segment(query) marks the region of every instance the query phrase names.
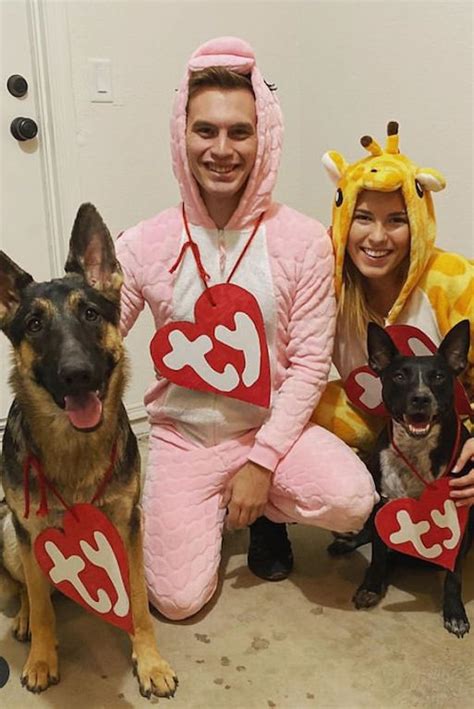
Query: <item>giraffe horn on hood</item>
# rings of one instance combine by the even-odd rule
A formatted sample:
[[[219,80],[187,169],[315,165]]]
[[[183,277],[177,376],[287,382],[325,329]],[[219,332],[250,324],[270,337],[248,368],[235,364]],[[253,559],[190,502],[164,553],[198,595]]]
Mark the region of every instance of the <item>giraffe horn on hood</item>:
[[[366,135],[361,138],[360,142],[363,147],[374,156],[379,156],[383,154],[382,148],[380,146],[371,136]]]
[[[398,133],[399,129],[399,124],[395,121],[390,121],[387,126],[386,152],[390,154],[399,154],[399,137]]]

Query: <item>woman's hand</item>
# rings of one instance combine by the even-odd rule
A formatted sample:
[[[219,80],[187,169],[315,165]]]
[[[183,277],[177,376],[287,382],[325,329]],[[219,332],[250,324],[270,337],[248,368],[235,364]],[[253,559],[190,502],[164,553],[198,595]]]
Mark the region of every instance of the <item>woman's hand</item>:
[[[225,489],[221,505],[228,508],[228,513],[226,524],[228,528],[243,528],[253,523],[258,517],[262,516],[268,499],[271,483],[271,471],[249,461],[229,480]]]
[[[450,485],[453,488],[450,494],[451,498],[456,499],[456,507],[474,505],[474,468],[466,475],[459,478],[454,478],[450,480]],[[453,472],[458,472],[467,464],[469,460],[474,464],[474,438],[470,438],[465,443],[456,464],[453,469]]]

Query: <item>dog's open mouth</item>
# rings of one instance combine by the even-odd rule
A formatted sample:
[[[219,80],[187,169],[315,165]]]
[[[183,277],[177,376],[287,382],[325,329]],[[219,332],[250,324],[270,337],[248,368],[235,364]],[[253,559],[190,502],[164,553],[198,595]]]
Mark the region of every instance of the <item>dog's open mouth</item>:
[[[418,413],[409,415],[404,414],[403,419],[404,426],[409,435],[417,438],[421,438],[427,436],[431,430],[434,420],[430,415]]]
[[[64,405],[65,411],[72,425],[76,428],[82,430],[88,430],[96,428],[101,421],[103,408],[101,399],[98,392],[87,391],[72,395],[72,394],[64,396]]]

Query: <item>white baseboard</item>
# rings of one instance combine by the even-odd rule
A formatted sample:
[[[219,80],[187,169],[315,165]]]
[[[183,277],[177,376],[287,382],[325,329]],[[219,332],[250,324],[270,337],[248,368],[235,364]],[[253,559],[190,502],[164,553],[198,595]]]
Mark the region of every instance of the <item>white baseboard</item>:
[[[147,414],[143,403],[128,405],[126,408],[132,429],[137,437],[138,438],[142,438],[148,435],[150,427]]]

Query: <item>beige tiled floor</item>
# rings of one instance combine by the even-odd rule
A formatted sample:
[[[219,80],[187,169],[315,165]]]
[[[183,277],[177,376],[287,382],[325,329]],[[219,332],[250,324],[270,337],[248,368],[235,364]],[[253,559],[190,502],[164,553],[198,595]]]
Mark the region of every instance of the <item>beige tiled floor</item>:
[[[444,631],[439,613],[443,573],[419,568],[398,569],[382,606],[367,612],[354,610],[350,600],[367,564],[365,556],[357,551],[351,557],[333,560],[324,552],[331,535],[319,530],[295,526],[290,529],[297,565],[290,579],[274,585],[257,580],[246,569],[247,532],[237,532],[225,537],[221,587],[213,604],[188,622],[172,623],[156,617],[156,628],[161,652],[176,669],[181,682],[174,700],[142,699],[131,671],[128,637],[93,617],[63,597],[56,597],[61,667],[61,683],[39,696],[30,695],[20,686],[19,676],[28,648],[10,637],[10,619],[0,614],[0,654],[8,660],[12,678],[0,692],[0,707],[84,709],[144,707],[158,702],[174,709],[231,709],[376,708],[466,709],[473,706],[474,686],[474,631],[461,641]],[[467,610],[474,627],[474,555],[472,550],[465,563],[464,592]]]

